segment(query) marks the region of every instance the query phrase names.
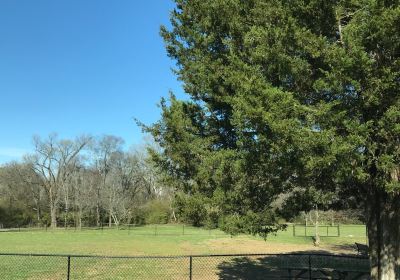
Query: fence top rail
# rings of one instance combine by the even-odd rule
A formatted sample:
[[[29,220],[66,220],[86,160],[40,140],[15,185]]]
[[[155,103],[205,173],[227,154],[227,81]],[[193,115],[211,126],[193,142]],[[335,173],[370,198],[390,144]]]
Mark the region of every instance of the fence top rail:
[[[318,227],[334,227],[345,226],[347,225],[339,224],[330,225],[326,224],[318,224]],[[302,224],[292,224],[293,226],[306,227],[304,226],[311,227],[315,227],[315,224],[306,224],[308,225]]]
[[[367,225],[363,224],[349,224],[337,223],[335,224],[318,224],[318,226],[329,227],[335,227],[339,226],[344,227],[364,227]],[[304,227],[305,225],[304,223],[288,223],[285,225],[292,226],[300,226]],[[311,223],[310,223],[306,225],[308,226],[316,227],[315,226],[315,224]]]
[[[169,259],[188,258],[193,257],[197,258],[218,257],[246,257],[279,256],[288,256],[325,257],[340,258],[363,259],[368,259],[368,256],[363,256],[342,254],[342,255],[322,253],[279,253],[271,254],[273,253],[247,254],[214,254],[192,255],[183,255],[155,256],[117,256],[95,255],[90,255],[68,254],[49,254],[27,253],[0,253],[0,256],[15,256],[38,257],[62,257],[85,258],[100,258],[123,259]]]

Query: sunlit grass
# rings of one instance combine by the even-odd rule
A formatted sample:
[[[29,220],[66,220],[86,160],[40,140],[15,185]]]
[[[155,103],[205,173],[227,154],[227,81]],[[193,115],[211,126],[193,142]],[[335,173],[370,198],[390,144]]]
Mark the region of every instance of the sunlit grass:
[[[43,253],[76,254],[115,255],[174,255],[194,253],[198,254],[219,253],[209,249],[205,244],[210,241],[218,244],[218,240],[227,239],[232,243],[241,240],[240,245],[246,240],[263,240],[259,237],[249,236],[232,237],[218,230],[209,230],[187,226],[177,225],[159,225],[155,226],[148,226],[126,229],[83,230],[63,229],[45,231],[41,230],[14,232],[0,232],[0,252],[25,253]],[[351,244],[355,242],[366,243],[365,226],[343,225],[340,228],[340,237],[326,237],[322,234],[321,240],[322,244]],[[267,237],[267,243],[278,243],[308,245],[312,244],[312,228],[308,228],[307,236],[294,236],[292,225],[285,230]],[[304,231],[304,227],[295,227],[298,234]]]
[[[232,237],[218,230],[209,230],[180,225],[157,225],[132,228],[94,230],[90,229],[82,230],[68,229],[46,230],[23,230],[19,232],[0,232],[0,253],[73,254],[119,256],[164,256],[216,254],[269,253],[308,251],[316,250],[312,244],[312,237],[298,236],[293,236],[293,229],[290,225],[286,231],[281,231],[274,235],[269,235],[266,241],[259,237],[244,235]],[[71,279],[188,279],[188,258],[175,258],[166,260],[154,259],[132,259],[78,258],[72,257],[71,262]],[[66,279],[67,257],[0,256],[0,279]],[[321,247],[317,250],[329,251],[330,246],[352,245],[356,242],[365,243],[365,226],[340,226],[341,237],[321,237]],[[205,264],[207,269],[216,273],[218,263]],[[196,264],[198,269],[201,264]],[[311,230],[308,234],[313,235]]]

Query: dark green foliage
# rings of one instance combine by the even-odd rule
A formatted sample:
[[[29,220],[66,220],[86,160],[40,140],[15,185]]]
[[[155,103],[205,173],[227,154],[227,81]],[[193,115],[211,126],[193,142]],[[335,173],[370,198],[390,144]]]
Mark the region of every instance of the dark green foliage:
[[[171,215],[170,208],[167,202],[159,200],[154,200],[147,203],[144,208],[144,216],[146,224],[163,224],[168,223]],[[140,221],[140,217],[136,218]]]
[[[132,214],[131,218],[129,222],[131,224],[140,225],[144,225],[146,222],[146,217],[145,213],[146,213],[144,209],[142,208],[134,208],[132,212]]]
[[[181,220],[186,223],[192,224],[194,226],[201,226],[205,224],[207,219],[206,200],[202,196],[198,195],[189,196],[182,194],[178,194],[175,199],[175,203],[176,213]]]
[[[301,189],[298,188],[292,191],[282,204],[277,212],[284,218],[289,221],[292,217],[296,217],[302,210],[308,212],[312,210],[316,207],[320,210],[332,209],[335,204],[338,200],[335,194],[330,192],[325,192],[318,190],[313,187]]]
[[[277,225],[277,218],[270,211],[263,213],[256,213],[249,211],[244,215],[240,216],[236,215],[229,215],[224,217],[220,225],[221,229],[233,235],[245,232],[255,235],[259,235],[266,239],[268,234],[276,232],[278,230],[286,229],[286,225]]]
[[[209,229],[213,229],[218,228],[221,219],[220,218],[221,212],[220,214],[217,207],[213,207],[215,208],[208,208],[206,218],[204,222],[204,227]]]
[[[392,239],[382,239],[383,231],[394,230],[400,214],[397,206],[400,190],[400,15],[399,1],[361,0],[294,0],[286,1],[264,0],[176,0],[177,7],[171,15],[172,29],[161,28],[168,53],[177,63],[176,73],[189,97],[189,101],[180,101],[172,97],[169,104],[162,102],[162,120],[146,129],[153,134],[163,149],[163,154],[155,159],[174,180],[177,188],[190,195],[197,193],[210,198],[210,203],[229,219],[227,231],[250,231],[245,218],[249,212],[260,217],[264,214],[275,211],[274,202],[281,193],[291,193],[295,188],[306,189],[312,188],[339,198],[343,207],[356,203],[358,207],[366,206],[369,216],[371,248],[379,254],[393,254],[398,259],[398,233],[392,232]],[[313,196],[307,196],[314,203],[318,203]],[[260,220],[252,217],[253,224]]]
[[[36,214],[31,211],[26,211],[28,210],[22,207],[20,208],[13,207],[9,208],[10,207],[4,207],[0,206],[0,226],[7,228],[13,228],[27,225],[32,224],[35,220],[35,215]]]

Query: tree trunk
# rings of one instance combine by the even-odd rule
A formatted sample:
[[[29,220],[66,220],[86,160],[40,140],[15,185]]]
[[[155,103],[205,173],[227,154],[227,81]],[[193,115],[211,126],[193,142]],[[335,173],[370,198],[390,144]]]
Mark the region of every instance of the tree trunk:
[[[308,215],[309,214],[305,213],[305,225],[307,228],[308,224]]]
[[[113,227],[112,226],[112,209],[110,205],[109,212],[109,228]]]
[[[36,203],[36,215],[37,223],[37,227],[40,227],[41,221],[41,213],[39,203]]]
[[[96,208],[96,223],[97,227],[100,227],[100,206],[98,202],[97,201]]]
[[[69,207],[67,203],[65,206],[65,210],[63,211],[65,211],[64,215],[65,213],[64,220],[64,228],[67,228],[68,226],[68,221]]]
[[[367,209],[368,219],[367,223],[369,244],[369,255],[371,267],[371,280],[396,280],[400,279],[400,195],[392,196],[376,188],[369,192],[370,194],[367,205]]]
[[[53,229],[57,228],[57,201],[55,197],[53,195],[54,190],[53,188],[49,188],[48,194],[49,196],[50,218],[51,216],[51,226]]]
[[[112,213],[111,212],[112,218],[113,219],[115,224],[116,224],[117,228],[119,227],[119,221],[116,215]]]
[[[112,226],[112,216],[113,206],[112,208],[113,204],[113,194],[112,189],[109,194],[110,195],[109,200],[109,228],[113,227]],[[113,185],[112,187],[114,187]]]
[[[175,214],[175,210],[173,208],[172,210],[172,215],[174,222],[177,222],[177,219]]]
[[[314,245],[318,247],[320,244],[319,227],[319,216],[318,207],[316,204],[315,209],[315,230]]]
[[[57,206],[53,203],[51,201],[50,206],[51,223],[51,227],[54,229],[57,228]]]
[[[65,213],[63,214],[65,214],[64,219],[64,228],[67,228],[68,227],[68,223],[69,207],[69,194],[68,187],[65,187],[65,194],[64,198],[65,202],[65,210],[64,208]]]
[[[83,209],[79,208],[78,220],[77,223],[78,223],[77,225],[80,230],[82,227],[82,210]]]

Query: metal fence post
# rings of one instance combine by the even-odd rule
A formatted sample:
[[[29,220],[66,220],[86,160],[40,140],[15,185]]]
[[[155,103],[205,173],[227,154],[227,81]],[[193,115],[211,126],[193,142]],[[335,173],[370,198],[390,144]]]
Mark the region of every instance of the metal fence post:
[[[295,224],[293,224],[293,236],[295,236]]]
[[[68,256],[67,261],[67,280],[70,280],[70,258],[72,257]]]
[[[192,280],[192,275],[193,267],[192,260],[192,256],[190,256],[189,259],[189,280]]]
[[[184,223],[182,226],[182,235],[184,235]]]
[[[311,255],[308,255],[308,259],[309,271],[309,280],[313,279],[312,278],[312,274],[311,259]]]
[[[338,237],[340,237],[340,224],[337,225],[338,233]]]

